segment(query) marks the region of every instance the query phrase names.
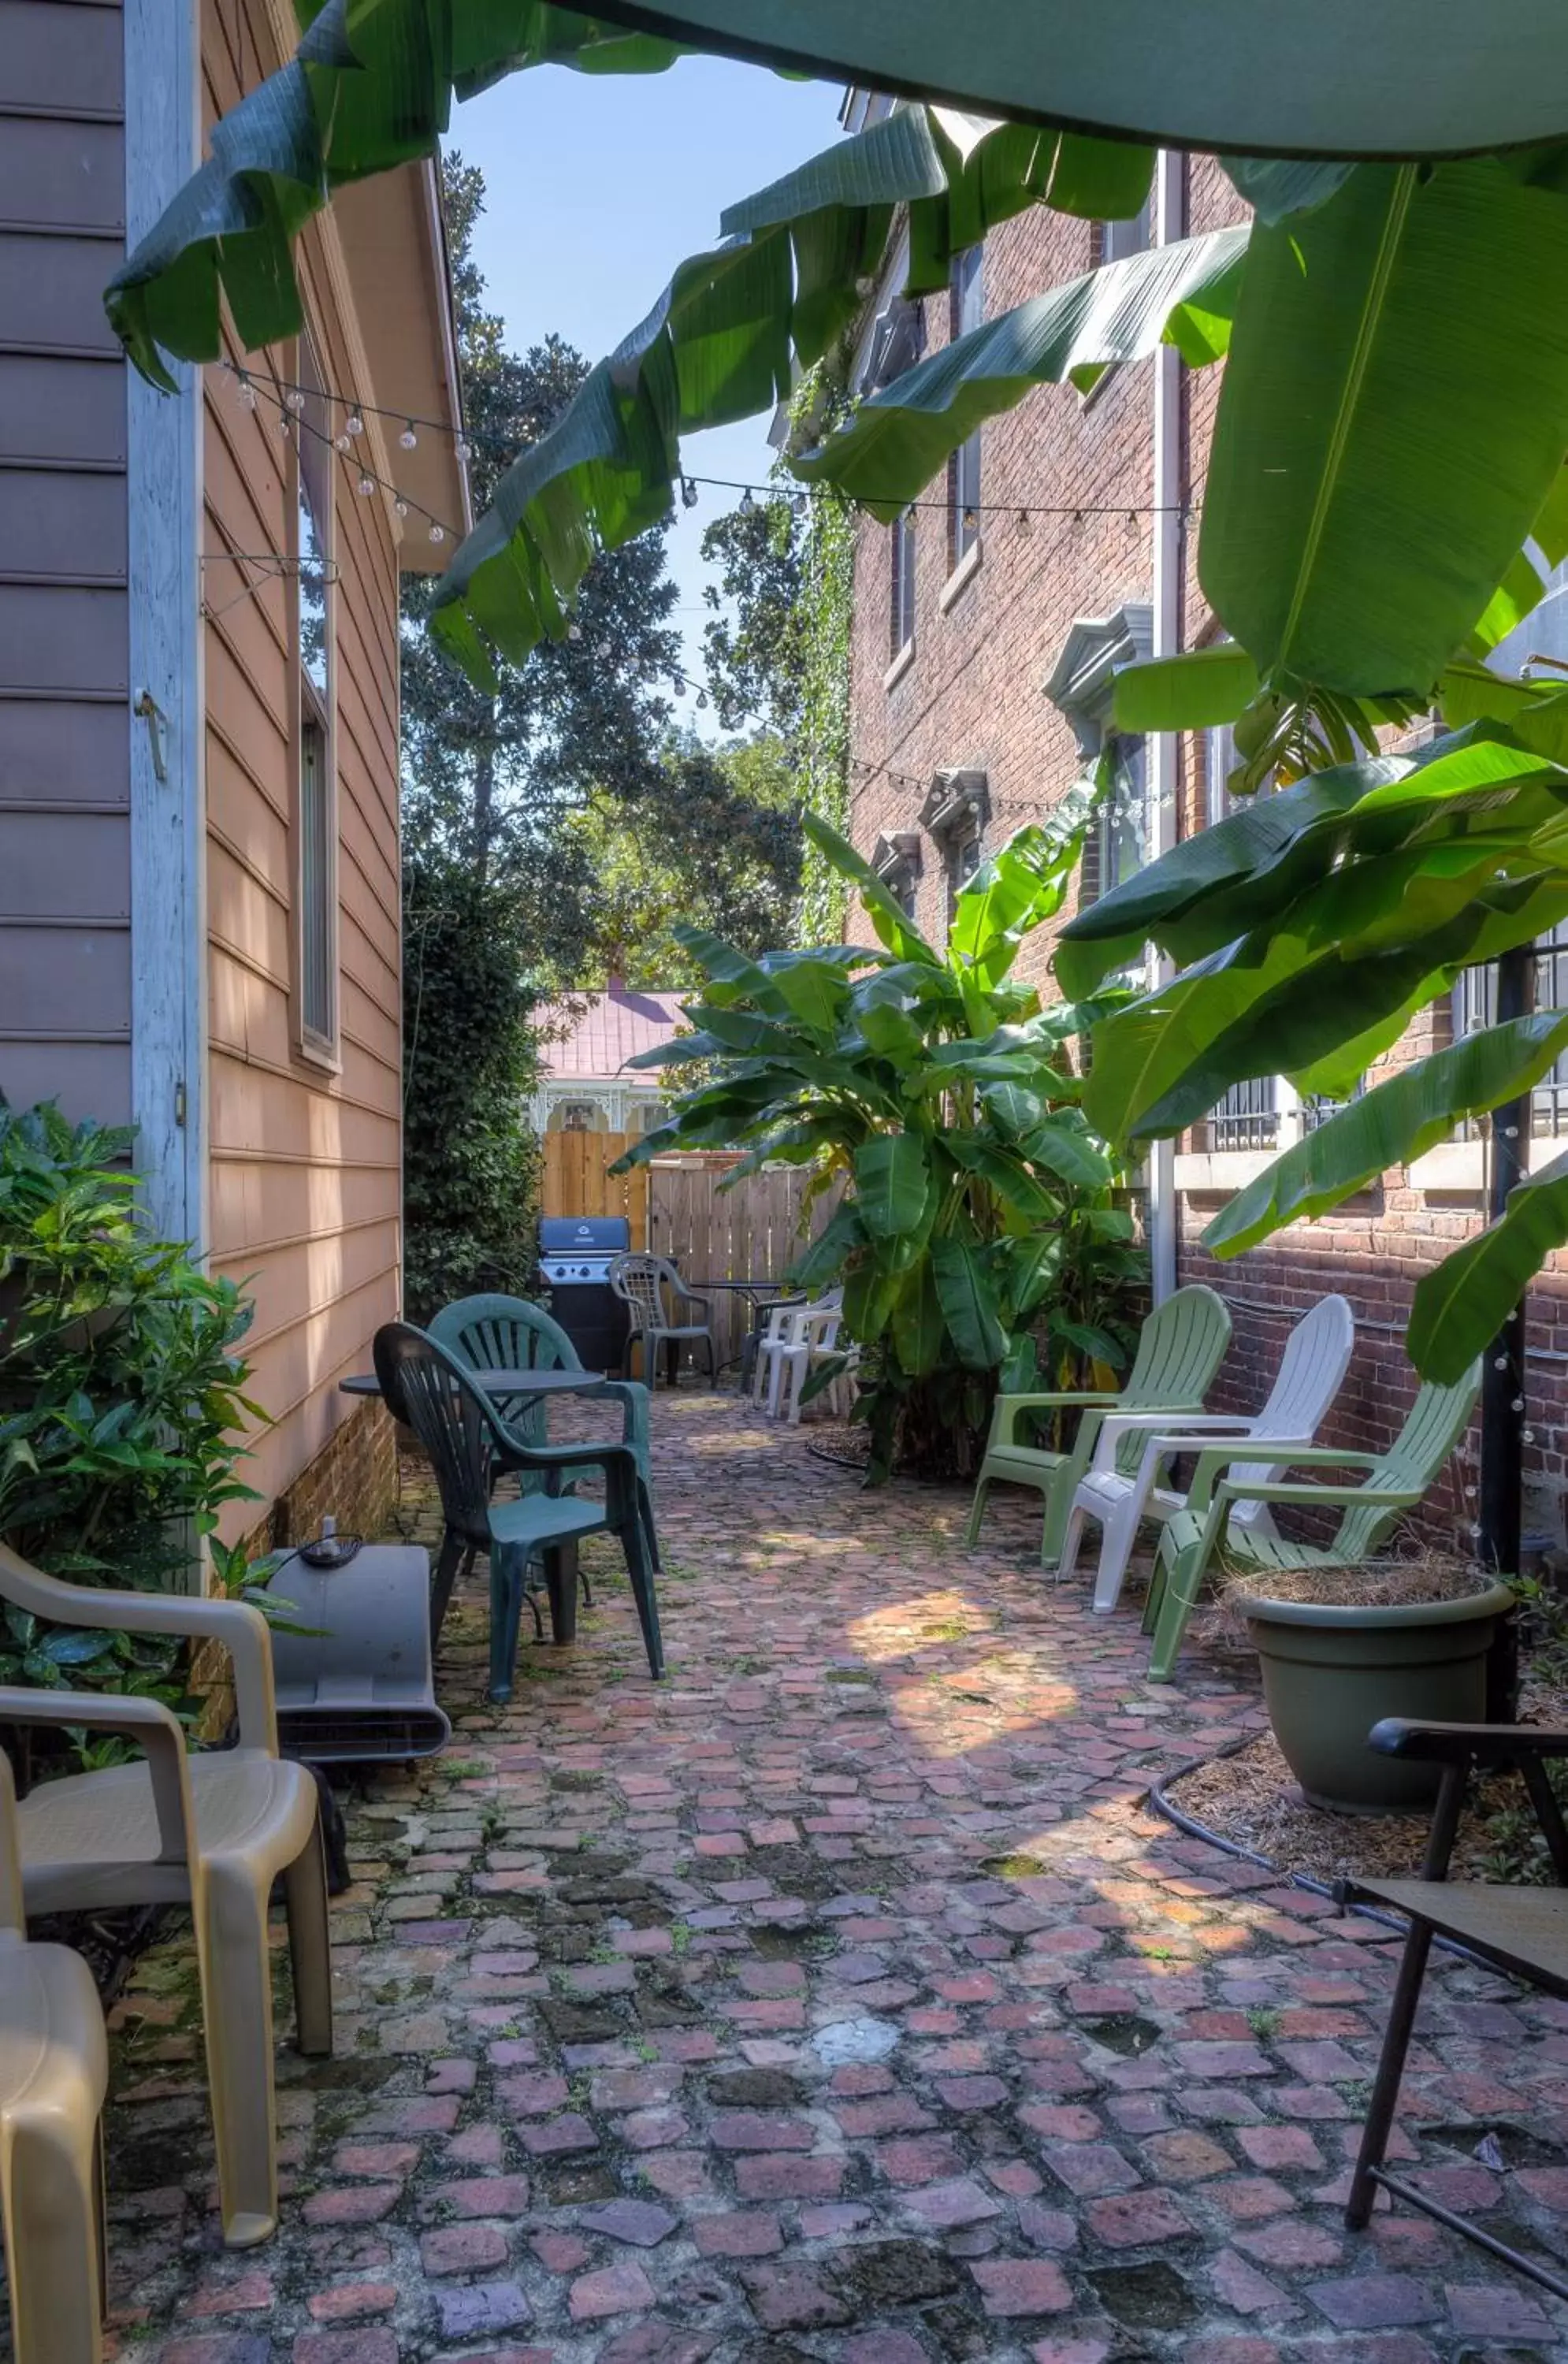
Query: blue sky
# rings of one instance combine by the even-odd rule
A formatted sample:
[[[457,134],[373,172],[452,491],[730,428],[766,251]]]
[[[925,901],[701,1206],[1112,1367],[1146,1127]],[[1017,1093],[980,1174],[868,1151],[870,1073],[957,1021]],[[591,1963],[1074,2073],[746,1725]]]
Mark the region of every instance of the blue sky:
[[[714,240],[723,206],[779,176],[839,137],[839,87],[789,81],[762,69],[694,57],[656,77],[588,76],[552,67],[515,75],[455,112],[448,141],[485,175],[488,207],[477,229],[476,259],[514,344],[522,349],[556,330],[593,362],[613,348],[650,308],[680,259]],[[682,605],[674,619],[687,640],[686,670],[699,680],[705,568],[698,553],[703,525],[738,501],[739,494],[702,488],[699,507],[678,511],[668,551]],[[765,482],[772,456],[762,418],[688,440],[684,456],[691,470],[714,476]],[[694,713],[687,697],[682,714],[704,728],[712,715]]]

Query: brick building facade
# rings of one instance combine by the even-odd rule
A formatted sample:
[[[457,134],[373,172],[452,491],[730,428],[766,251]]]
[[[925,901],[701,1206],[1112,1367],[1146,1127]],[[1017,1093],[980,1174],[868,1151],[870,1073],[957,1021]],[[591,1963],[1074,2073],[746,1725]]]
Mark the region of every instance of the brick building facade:
[[[995,421],[898,526],[862,522],[856,550],[851,714],[852,836],[930,937],[945,935],[951,895],[988,850],[1051,808],[1107,737],[1109,685],[1117,668],[1150,652],[1156,569],[1154,360],[1111,370],[1086,398],[1069,387],[1042,387]],[[1420,1274],[1483,1221],[1485,1147],[1479,1138],[1444,1146],[1316,1223],[1294,1225],[1231,1264],[1217,1264],[1198,1237],[1221,1203],[1314,1118],[1281,1082],[1239,1087],[1176,1150],[1177,1277],[1214,1284],[1233,1308],[1235,1343],[1212,1399],[1215,1409],[1257,1407],[1293,1320],[1327,1289],[1342,1290],[1357,1316],[1358,1349],[1325,1441],[1379,1450],[1397,1429],[1416,1389],[1403,1344],[1412,1289]],[[1149,238],[1147,225],[1078,223],[1038,207],[995,230],[951,293],[906,316],[895,298],[897,258],[863,330],[857,363],[863,387],[882,382],[974,318],[973,279],[987,318]],[[1159,785],[1173,795],[1175,833],[1184,837],[1219,815],[1229,753],[1219,733],[1177,741],[1173,764],[1154,763],[1151,742],[1114,741],[1122,812],[1106,822],[1084,864],[1082,891],[1091,895],[1135,864],[1157,836]],[[1568,1266],[1560,1258],[1530,1293],[1527,1530],[1561,1541],[1568,1520]],[[1218,630],[1196,578],[1196,527],[1221,371],[1177,371],[1175,646],[1200,647]],[[1176,160],[1176,219],[1197,232],[1243,217],[1233,190],[1208,159]],[[1478,1454],[1474,1429],[1428,1508],[1432,1538],[1464,1544],[1473,1517]],[[1485,998],[1476,976],[1413,1026],[1393,1060],[1440,1047]],[[1534,1164],[1568,1146],[1568,1087],[1538,1092]],[[1052,998],[1051,931],[1040,930],[1018,971]],[[1530,649],[1552,649],[1568,624],[1568,595],[1531,625]],[[1568,999],[1568,953],[1551,996]]]

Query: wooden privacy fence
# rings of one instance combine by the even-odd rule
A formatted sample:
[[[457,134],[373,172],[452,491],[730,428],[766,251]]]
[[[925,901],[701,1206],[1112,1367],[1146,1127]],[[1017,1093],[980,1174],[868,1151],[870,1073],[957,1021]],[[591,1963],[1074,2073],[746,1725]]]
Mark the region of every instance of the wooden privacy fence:
[[[544,1136],[540,1211],[547,1216],[626,1215],[632,1244],[672,1259],[688,1285],[721,1280],[781,1281],[806,1243],[800,1225],[807,1177],[799,1168],[780,1166],[749,1176],[731,1191],[718,1188],[737,1161],[728,1155],[657,1161],[617,1177],[606,1170],[636,1137],[614,1132],[567,1132]],[[716,1290],[710,1300],[717,1356],[721,1364],[739,1357],[751,1317],[750,1300],[738,1292]],[[827,1221],[840,1195],[837,1188],[812,1203],[808,1232],[814,1235]]]
[[[656,1161],[650,1169],[649,1243],[653,1252],[672,1259],[689,1286],[717,1280],[781,1280],[805,1244],[800,1224],[807,1176],[798,1168],[779,1166],[753,1174],[728,1191],[719,1188],[733,1160]],[[742,1294],[716,1290],[709,1302],[717,1358],[722,1363],[739,1357],[751,1317],[750,1302]],[[837,1198],[837,1192],[812,1203],[810,1231],[819,1230]]]
[[[614,1132],[564,1132],[544,1135],[540,1208],[544,1216],[624,1216],[629,1221],[631,1246],[641,1249],[648,1245],[649,1170],[645,1165],[619,1177],[610,1176],[606,1168],[628,1149],[634,1136]]]

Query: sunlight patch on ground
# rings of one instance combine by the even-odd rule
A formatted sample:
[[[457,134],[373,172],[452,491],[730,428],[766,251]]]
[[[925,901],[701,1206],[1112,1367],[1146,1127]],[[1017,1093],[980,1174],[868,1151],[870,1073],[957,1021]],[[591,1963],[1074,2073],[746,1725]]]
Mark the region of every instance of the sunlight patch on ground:
[[[848,1637],[860,1655],[873,1663],[887,1663],[939,1643],[963,1639],[990,1631],[990,1616],[960,1592],[949,1589],[923,1594],[878,1609],[851,1622]]]

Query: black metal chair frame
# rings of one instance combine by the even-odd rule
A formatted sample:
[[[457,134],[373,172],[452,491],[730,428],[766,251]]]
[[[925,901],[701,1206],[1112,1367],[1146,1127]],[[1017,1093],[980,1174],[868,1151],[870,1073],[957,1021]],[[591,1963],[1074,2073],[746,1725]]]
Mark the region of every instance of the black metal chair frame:
[[[1443,1936],[1488,1966],[1567,2001],[1568,1980],[1477,1933],[1470,1922],[1445,1922],[1436,1900],[1420,1913],[1399,1901],[1410,1923],[1344,2219],[1352,2230],[1367,2226],[1379,2187],[1475,2244],[1560,2298],[1568,2301],[1568,2279],[1429,2196],[1383,2164],[1433,1940]],[[1383,1754],[1441,1767],[1439,1792],[1419,1879],[1445,1885],[1471,1774],[1477,1770],[1517,1770],[1523,1779],[1560,1888],[1568,1888],[1568,1830],[1545,1768],[1550,1759],[1568,1757],[1568,1734],[1523,1726],[1419,1723],[1390,1718],[1374,1726],[1368,1744]],[[1348,1882],[1345,1892],[1385,1908],[1392,1900],[1380,1882]],[[1455,1890],[1474,1892],[1475,1883],[1458,1882]]]

